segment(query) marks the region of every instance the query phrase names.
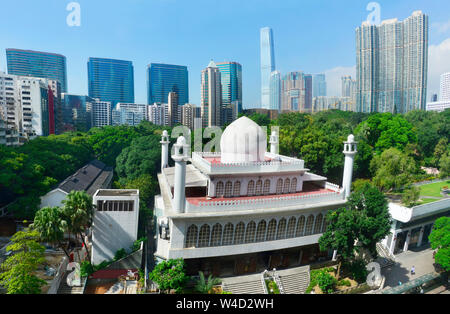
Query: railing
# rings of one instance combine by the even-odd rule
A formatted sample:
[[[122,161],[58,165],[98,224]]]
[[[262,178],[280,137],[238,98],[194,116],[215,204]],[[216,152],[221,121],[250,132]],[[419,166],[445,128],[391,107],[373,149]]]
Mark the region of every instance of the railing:
[[[264,271],[261,275],[261,283],[263,288],[264,294],[269,294],[269,292],[268,292],[265,280],[265,273]]]
[[[275,269],[273,272],[273,278],[275,281],[279,289],[280,293],[281,294],[285,294],[285,292],[282,284],[278,274]]]
[[[346,199],[342,189],[338,192],[329,192],[291,196],[268,198],[249,199],[222,201],[211,201],[199,202],[197,205],[187,202],[186,211],[187,213],[191,213],[208,211],[235,211],[244,209],[248,210],[249,209],[274,208],[294,206],[304,204],[312,204],[329,201],[337,201]]]
[[[57,270],[57,272],[53,279],[51,283],[51,285],[47,293],[48,294],[57,294],[59,288],[62,280],[66,272],[67,267],[68,263],[68,258],[64,257],[62,261]]]

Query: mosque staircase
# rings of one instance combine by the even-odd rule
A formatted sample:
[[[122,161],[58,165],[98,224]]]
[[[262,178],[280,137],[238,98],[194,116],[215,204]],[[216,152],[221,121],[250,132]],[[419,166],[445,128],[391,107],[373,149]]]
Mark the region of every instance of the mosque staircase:
[[[308,265],[304,267],[299,267],[291,269],[279,271],[277,269],[277,275],[278,275],[285,294],[304,294],[310,282],[310,270]]]
[[[229,292],[233,294],[265,294],[265,290],[263,284],[261,280],[261,274],[257,274],[255,275],[241,276],[237,277],[227,278],[222,279],[223,290]]]

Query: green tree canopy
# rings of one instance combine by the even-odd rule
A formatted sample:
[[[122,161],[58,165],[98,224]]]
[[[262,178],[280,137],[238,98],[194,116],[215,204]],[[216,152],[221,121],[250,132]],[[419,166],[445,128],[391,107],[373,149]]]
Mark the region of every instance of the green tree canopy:
[[[155,266],[153,270],[149,275],[149,279],[157,283],[161,291],[176,290],[177,292],[181,292],[189,278],[186,274],[185,263],[183,259],[177,259],[173,260],[163,261]]]
[[[433,249],[438,250],[435,256],[435,261],[446,271],[450,271],[450,217],[441,217],[435,221],[432,232],[429,237],[430,243]]]

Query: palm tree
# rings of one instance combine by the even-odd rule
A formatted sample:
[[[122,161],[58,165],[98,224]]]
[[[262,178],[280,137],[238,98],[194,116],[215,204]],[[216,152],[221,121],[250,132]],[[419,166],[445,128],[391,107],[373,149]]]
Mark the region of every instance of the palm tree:
[[[213,287],[221,283],[221,281],[219,278],[215,278],[211,275],[209,276],[207,281],[205,280],[204,273],[200,271],[199,274],[200,278],[197,282],[196,287],[195,285],[195,290],[202,294],[211,294]]]
[[[73,191],[68,194],[66,199],[61,202],[65,205],[62,210],[65,218],[68,224],[68,229],[77,236],[81,236],[80,237],[86,249],[87,256],[90,261],[90,254],[84,238],[84,234],[87,228],[91,226],[93,217],[94,207],[91,196],[84,191]]]
[[[63,241],[64,239],[64,234],[67,229],[67,222],[62,219],[62,215],[60,207],[46,207],[41,209],[36,213],[33,224],[30,225],[34,230],[38,231],[41,240],[53,244],[57,244],[61,248],[62,248],[68,258],[71,259],[67,251],[64,247]]]

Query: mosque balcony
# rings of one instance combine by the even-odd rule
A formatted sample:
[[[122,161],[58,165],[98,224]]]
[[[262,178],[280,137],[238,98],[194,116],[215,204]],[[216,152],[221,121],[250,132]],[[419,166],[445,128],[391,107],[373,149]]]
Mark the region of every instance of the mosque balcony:
[[[336,185],[327,182],[323,188],[319,187],[318,188],[291,194],[269,195],[253,196],[226,198],[215,198],[211,199],[206,197],[188,197],[186,200],[186,213],[224,213],[252,210],[275,210],[285,208],[293,208],[303,206],[307,207],[311,206],[316,207],[322,204],[325,206],[335,203],[345,201],[345,191]]]
[[[260,173],[262,174],[286,172],[295,172],[306,173],[309,169],[304,169],[304,161],[299,159],[268,153],[265,154],[265,161],[253,162],[252,161],[239,163],[221,163],[221,153],[210,153],[192,152],[192,163],[201,171],[209,175],[226,175],[252,173]]]

